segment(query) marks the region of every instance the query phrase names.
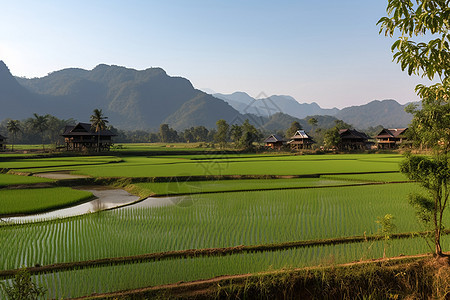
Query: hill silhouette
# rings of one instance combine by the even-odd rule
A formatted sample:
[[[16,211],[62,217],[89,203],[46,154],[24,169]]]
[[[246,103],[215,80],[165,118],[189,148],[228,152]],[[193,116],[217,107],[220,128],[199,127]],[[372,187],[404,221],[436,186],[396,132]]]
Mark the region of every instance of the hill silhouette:
[[[238,123],[248,119],[258,127],[268,130],[286,129],[293,120],[299,120],[307,128],[307,116],[316,116],[324,115],[333,117],[322,118],[320,123],[327,128],[336,118],[341,119],[359,129],[364,129],[371,126],[382,125],[386,127],[406,127],[412,118],[404,112],[404,105],[400,105],[394,100],[373,101],[365,105],[348,107],[343,109],[323,109],[316,103],[300,103],[290,96],[272,96],[257,100],[242,92],[237,92],[229,95],[221,94],[211,95],[194,88],[189,79],[169,76],[162,68],[150,68],[143,70],[136,70],[120,66],[101,64],[90,70],[75,68],[69,68],[53,72],[44,77],[31,79],[14,77],[4,62],[0,60],[0,121],[7,118],[20,119],[31,117],[33,113],[44,114],[51,114],[64,119],[72,118],[82,122],[87,121],[95,108],[101,109],[115,127],[131,130],[140,129],[156,131],[161,123],[167,123],[176,130],[182,130],[189,127],[202,125],[208,128],[215,128],[217,120],[224,119],[230,123],[234,122]],[[273,107],[262,107],[268,104]]]

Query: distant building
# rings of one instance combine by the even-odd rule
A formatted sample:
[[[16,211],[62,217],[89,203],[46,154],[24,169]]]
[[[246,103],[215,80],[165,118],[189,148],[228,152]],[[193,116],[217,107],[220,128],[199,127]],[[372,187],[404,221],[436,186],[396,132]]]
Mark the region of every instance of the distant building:
[[[296,150],[306,149],[310,149],[311,145],[315,143],[309,135],[303,130],[298,130],[291,138],[291,139],[288,143],[291,147],[291,149]]]
[[[366,134],[353,129],[341,129],[339,132],[341,140],[338,146],[339,150],[361,150],[370,149],[370,148],[373,143],[369,142],[370,137]]]
[[[265,139],[264,142],[266,147],[269,148],[277,150],[279,150],[286,144],[286,140],[280,136],[275,134],[272,134],[272,135]]]
[[[0,151],[2,151],[6,150],[6,140],[7,138],[1,135],[0,136]]]
[[[394,149],[398,148],[401,144],[404,144],[407,139],[405,135],[405,131],[406,132],[408,128],[395,128],[393,129],[383,129],[376,137],[379,149]]]
[[[89,123],[79,123],[74,126],[66,126],[62,135],[65,139],[66,149],[68,151],[96,151],[98,146],[98,140],[99,144],[100,151],[109,151],[112,144],[112,137],[116,135],[109,130],[101,130],[97,132],[93,129]]]

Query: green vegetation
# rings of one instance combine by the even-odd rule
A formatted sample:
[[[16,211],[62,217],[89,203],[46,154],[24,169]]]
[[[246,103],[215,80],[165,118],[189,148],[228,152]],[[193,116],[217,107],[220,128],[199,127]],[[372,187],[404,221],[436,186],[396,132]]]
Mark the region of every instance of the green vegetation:
[[[213,194],[175,198],[171,200],[155,199],[172,205],[167,207],[151,208],[127,208],[79,217],[23,226],[5,226],[1,228],[3,241],[11,246],[6,251],[0,262],[4,269],[13,269],[22,265],[30,266],[36,263],[43,265],[58,262],[66,262],[111,257],[128,256],[163,251],[244,245],[254,245],[292,241],[375,234],[378,230],[373,216],[382,216],[395,211],[403,211],[396,221],[398,232],[413,232],[423,230],[415,219],[414,210],[403,199],[409,191],[420,190],[415,184],[347,187],[316,189],[250,192],[223,194]],[[62,231],[66,233],[66,239],[62,240],[58,238]],[[49,251],[30,251],[42,247]]]
[[[408,181],[408,177],[401,173],[396,172],[394,173],[380,173],[358,174],[351,174],[347,175],[343,174],[339,175],[332,175],[320,176],[324,179],[339,180],[344,180],[368,182],[397,182]]]
[[[402,70],[407,70],[409,75],[418,75],[422,77],[427,77],[430,81],[436,78],[437,82],[430,86],[420,84],[416,86],[416,91],[422,100],[420,109],[415,105],[410,105],[407,110],[414,115],[411,125],[411,135],[417,144],[433,149],[433,155],[431,159],[413,155],[408,155],[402,165],[401,171],[411,179],[416,180],[429,192],[427,196],[417,195],[412,196],[412,203],[420,212],[420,219],[424,220],[422,211],[426,211],[428,215],[426,222],[432,224],[434,234],[435,254],[439,257],[443,256],[440,240],[441,232],[443,225],[443,216],[450,194],[450,101],[450,49],[449,45],[450,41],[449,29],[450,9],[448,1],[436,0],[419,0],[415,1],[389,0],[387,10],[388,16],[380,19],[378,23],[381,27],[380,31],[392,37],[397,30],[402,34],[393,44],[391,48],[394,53],[394,60],[401,65]],[[414,36],[419,42],[411,40]],[[424,35],[428,35],[428,39],[423,39]]]
[[[26,269],[21,269],[15,276],[12,282],[11,286],[6,285],[5,289],[7,297],[12,300],[18,299],[22,300],[30,300],[39,299],[40,296],[44,296],[46,291],[43,287],[39,287],[31,281],[31,276]]]
[[[68,206],[87,200],[93,196],[92,193],[84,191],[76,190],[69,188],[62,187],[60,188],[21,189],[17,190],[0,190],[0,215],[31,214]]]
[[[12,185],[20,185],[29,184],[42,183],[51,182],[54,181],[46,178],[35,177],[31,176],[23,176],[7,174],[0,174],[0,187],[2,187]]]
[[[370,155],[366,154],[297,156],[274,154],[248,154],[207,152],[189,152],[182,144],[164,149],[159,145],[126,145],[112,156],[37,157],[1,156],[0,167],[15,172],[35,173],[61,171],[98,177],[89,180],[98,184],[116,184],[141,195],[150,194],[188,194],[170,198],[155,198],[148,200],[153,207],[128,207],[63,219],[25,224],[0,224],[1,243],[6,246],[0,259],[0,270],[12,270],[20,267],[46,266],[57,263],[79,263],[79,267],[67,267],[32,275],[33,282],[48,289],[49,298],[72,297],[95,293],[207,278],[220,275],[267,271],[273,269],[335,264],[382,257],[385,246],[382,236],[379,240],[373,238],[378,232],[377,219],[390,214],[395,214],[396,234],[390,236],[387,257],[429,252],[428,244],[417,234],[425,229],[416,220],[414,209],[404,200],[410,192],[424,193],[420,186],[399,173],[400,155]],[[15,201],[14,208],[31,206],[32,201],[17,205],[17,199],[37,199],[40,192],[45,200],[54,204],[59,199],[67,205],[76,191],[68,188],[60,188],[61,194],[54,193],[57,189],[0,190],[0,200],[7,194]],[[35,177],[4,174],[0,176],[0,182],[22,179],[29,180]],[[226,255],[220,255],[220,251],[207,248],[234,247],[247,250],[230,252]],[[89,260],[105,260],[98,264],[81,264]],[[187,250],[181,258],[170,251]],[[10,283],[10,274],[2,279]],[[133,276],[144,271],[146,276]],[[131,257],[119,263],[121,257]],[[167,273],[167,269],[180,271]]]
[[[383,241],[373,243],[344,244],[254,253],[246,253],[231,255],[159,260],[148,262],[139,262],[128,264],[87,268],[70,271],[63,271],[47,274],[34,275],[34,281],[41,286],[48,287],[49,297],[54,298],[82,296],[86,294],[145,287],[173,283],[183,281],[190,281],[211,278],[222,275],[244,274],[284,269],[288,271],[298,267],[313,266],[321,265],[331,267],[341,263],[381,257],[383,253]],[[419,238],[404,240],[391,240],[389,255],[411,255],[427,251],[426,245],[422,243]]]
[[[186,181],[182,179],[175,179],[168,182],[159,182],[137,183],[134,185],[137,187],[149,191],[149,194],[162,195],[170,195],[196,193],[224,192],[233,191],[267,190],[276,189],[289,189],[326,186],[339,186],[353,184],[359,181],[351,182],[347,180],[316,178],[297,178],[295,179],[251,179],[229,180],[190,181]]]

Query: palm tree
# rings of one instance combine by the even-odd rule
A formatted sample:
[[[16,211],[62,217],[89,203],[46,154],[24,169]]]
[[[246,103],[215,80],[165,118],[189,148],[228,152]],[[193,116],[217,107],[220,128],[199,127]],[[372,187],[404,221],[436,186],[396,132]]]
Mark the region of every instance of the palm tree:
[[[18,120],[9,120],[7,123],[7,128],[8,132],[12,133],[13,137],[13,139],[11,147],[12,148],[11,151],[14,151],[14,146],[16,135],[17,133],[21,131],[20,125],[20,121]]]
[[[48,122],[49,116],[48,114],[46,115],[41,116],[35,113],[33,114],[34,118],[32,121],[32,124],[36,130],[38,130],[41,134],[41,135],[43,150],[45,150],[44,145],[44,131],[48,129]]]
[[[95,129],[98,135],[97,152],[100,152],[100,131],[106,129],[106,125],[108,122],[108,117],[104,116],[101,109],[94,109],[93,113],[94,114],[90,116],[91,128]]]

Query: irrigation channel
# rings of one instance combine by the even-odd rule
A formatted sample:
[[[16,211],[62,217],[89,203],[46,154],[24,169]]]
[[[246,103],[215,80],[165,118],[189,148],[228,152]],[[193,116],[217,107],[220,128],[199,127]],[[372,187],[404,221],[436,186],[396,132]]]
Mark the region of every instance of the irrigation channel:
[[[56,210],[44,213],[6,218],[3,218],[3,221],[14,223],[34,222],[39,221],[45,221],[58,218],[63,218],[81,215],[104,210],[117,209],[133,205],[133,207],[161,207],[176,204],[179,197],[167,197],[161,198],[149,197],[143,200],[139,201],[139,197],[131,194],[124,190],[120,189],[113,189],[101,186],[90,186],[88,187],[78,187],[78,189],[90,192],[96,197],[94,200],[70,207]]]

